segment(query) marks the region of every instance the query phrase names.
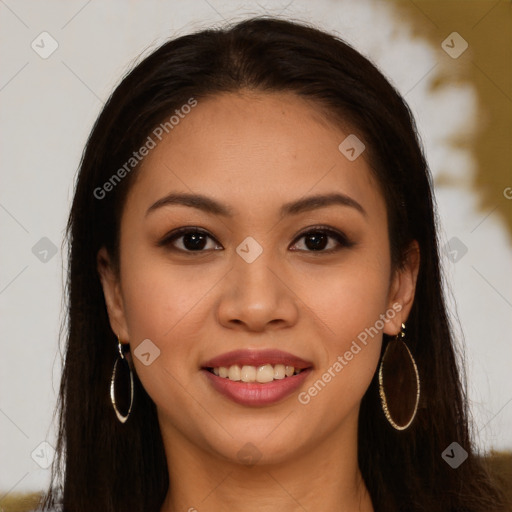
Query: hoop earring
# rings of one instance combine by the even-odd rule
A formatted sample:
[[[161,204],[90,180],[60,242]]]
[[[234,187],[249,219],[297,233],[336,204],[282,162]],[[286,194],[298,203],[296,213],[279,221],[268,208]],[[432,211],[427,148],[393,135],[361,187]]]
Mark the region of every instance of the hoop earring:
[[[416,416],[420,395],[420,380],[416,363],[409,349],[404,341],[405,335],[405,326],[402,322],[401,330],[392,341],[388,343],[379,368],[379,392],[383,411],[389,423],[397,430],[405,430],[410,426]],[[384,387],[390,388],[395,396],[394,403],[390,403]],[[414,396],[411,391],[412,386],[416,387]]]
[[[117,417],[120,422],[124,424],[127,420],[131,412],[133,403],[134,393],[134,388],[133,375],[132,370],[128,361],[125,357],[123,350],[125,349],[118,336],[118,348],[119,356],[116,360],[114,364],[111,380],[110,387],[110,394],[111,402]],[[127,413],[123,415],[118,409],[115,396],[115,385],[117,370],[117,368],[119,361],[122,361],[127,367],[129,371],[130,381],[130,401]]]

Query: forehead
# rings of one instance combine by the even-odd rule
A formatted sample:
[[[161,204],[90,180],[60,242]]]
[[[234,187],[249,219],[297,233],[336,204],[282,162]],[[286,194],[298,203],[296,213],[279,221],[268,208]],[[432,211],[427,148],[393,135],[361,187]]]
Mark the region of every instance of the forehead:
[[[198,101],[197,105],[179,119],[157,145],[145,158],[130,194],[136,202],[148,202],[172,191],[192,192],[210,195],[229,204],[235,213],[247,213],[263,209],[308,195],[337,192],[349,195],[359,202],[368,203],[368,208],[382,211],[385,204],[363,153],[352,162],[341,153],[338,146],[351,134],[349,127],[342,128],[328,121],[322,108],[314,102],[306,100],[290,93],[268,93],[245,92],[241,93],[226,93]]]

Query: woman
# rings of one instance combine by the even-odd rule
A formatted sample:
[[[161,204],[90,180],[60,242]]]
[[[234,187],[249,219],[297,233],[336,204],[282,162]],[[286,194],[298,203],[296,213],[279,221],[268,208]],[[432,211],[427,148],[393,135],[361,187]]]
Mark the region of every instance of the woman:
[[[474,453],[469,433],[466,399],[459,372],[442,290],[431,179],[407,104],[374,66],[342,40],[302,24],[257,17],[221,30],[208,30],[169,41],[138,64],[115,90],[93,128],[82,159],[69,224],[69,334],[60,398],[59,463],[64,464],[63,503],[65,511],[212,511],[231,510],[486,511],[503,509],[501,494]],[[47,496],[46,506],[54,504],[55,490]]]

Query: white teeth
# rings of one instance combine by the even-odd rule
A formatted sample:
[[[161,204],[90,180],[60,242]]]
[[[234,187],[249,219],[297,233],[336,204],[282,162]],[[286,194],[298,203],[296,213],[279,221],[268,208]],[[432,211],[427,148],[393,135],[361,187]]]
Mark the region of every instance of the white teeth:
[[[229,369],[228,378],[233,381],[240,381],[241,379],[241,372],[240,367],[236,365],[232,365]]]
[[[286,377],[290,377],[303,371],[292,366],[280,364],[273,365],[269,364],[265,364],[257,367],[248,365],[244,365],[241,367],[237,365],[233,365],[229,367],[216,367],[212,369],[214,374],[223,378],[228,378],[233,381],[252,382],[265,383],[283,379]]]
[[[273,381],[274,375],[274,369],[272,365],[268,364],[259,367],[256,374],[256,381],[260,383],[264,383]]]
[[[273,378],[276,379],[281,379],[285,378],[285,365],[281,364],[278,364],[274,366],[274,374]]]
[[[256,368],[253,366],[248,366],[244,365],[241,370],[241,380],[244,382],[254,382],[256,379]]]

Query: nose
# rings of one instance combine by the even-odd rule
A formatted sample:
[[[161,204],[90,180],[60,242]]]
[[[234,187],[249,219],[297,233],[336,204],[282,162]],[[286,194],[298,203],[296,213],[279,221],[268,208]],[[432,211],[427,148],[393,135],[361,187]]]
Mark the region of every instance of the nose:
[[[293,285],[290,275],[279,262],[270,258],[270,251],[264,250],[256,260],[249,263],[235,254],[233,268],[226,276],[221,286],[221,293],[217,312],[219,321],[224,327],[249,331],[260,332],[270,329],[278,329],[292,326],[297,322],[299,311],[297,295],[293,291]]]

